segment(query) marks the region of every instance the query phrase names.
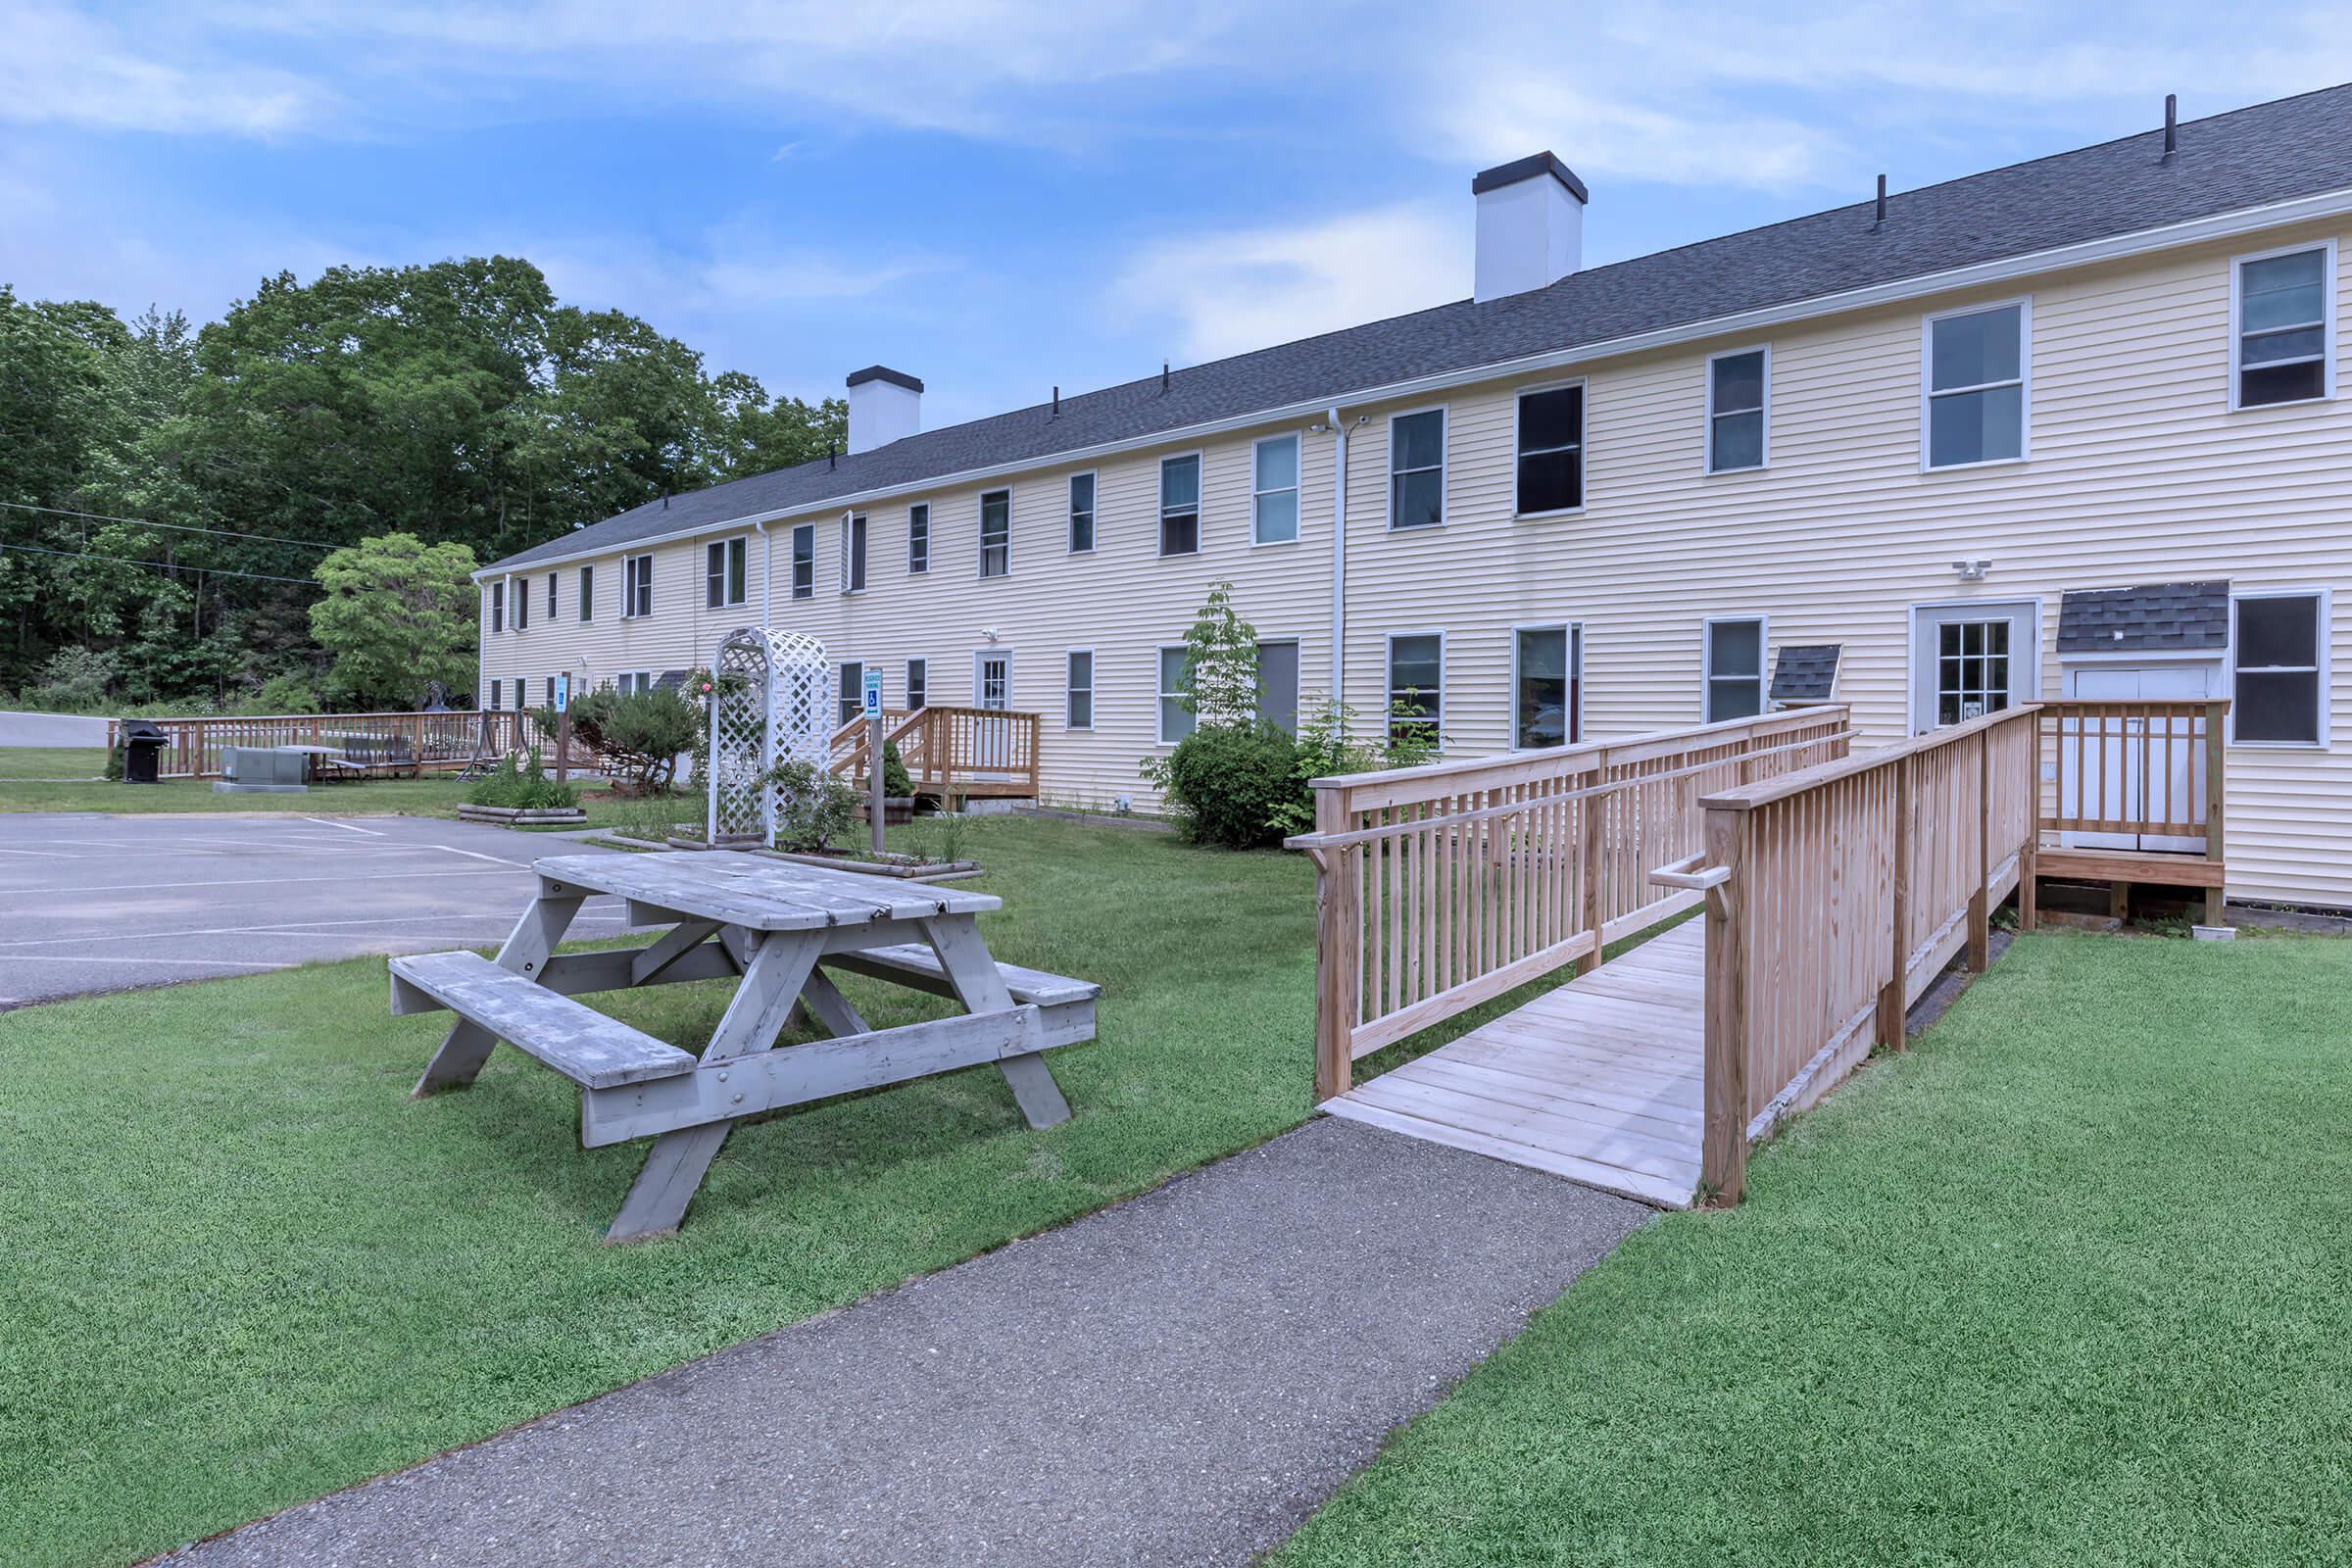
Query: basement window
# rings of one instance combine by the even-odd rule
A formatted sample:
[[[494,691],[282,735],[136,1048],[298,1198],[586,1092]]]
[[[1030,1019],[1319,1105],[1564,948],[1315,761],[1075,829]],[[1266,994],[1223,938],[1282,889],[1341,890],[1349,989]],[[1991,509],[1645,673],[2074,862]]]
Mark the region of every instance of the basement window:
[[[2332,397],[2332,247],[2321,246],[2280,254],[2240,258],[2233,265],[2232,408],[2243,409]]]
[[[2237,595],[2234,600],[2232,740],[2241,745],[2317,746],[2326,744],[2328,595],[2318,590]]]

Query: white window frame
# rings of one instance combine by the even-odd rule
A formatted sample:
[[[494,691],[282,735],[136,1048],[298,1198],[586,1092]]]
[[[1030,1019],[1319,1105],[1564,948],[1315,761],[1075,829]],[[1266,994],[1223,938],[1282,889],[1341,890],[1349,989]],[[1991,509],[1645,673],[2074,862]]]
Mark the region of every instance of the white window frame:
[[[1298,689],[1294,691],[1294,721],[1290,732],[1295,735],[1301,722],[1305,698],[1304,683],[1303,639],[1297,636],[1276,635],[1258,638],[1254,646],[1256,656],[1255,670],[1262,671],[1264,650],[1272,646],[1288,646],[1296,651],[1294,662]],[[1252,711],[1263,716],[1264,686],[1261,674],[1258,681],[1257,706]]]
[[[487,680],[487,698],[486,710],[494,711],[502,710],[502,680],[494,677]]]
[[[1509,682],[1506,697],[1511,752],[1549,752],[1573,747],[1582,743],[1584,642],[1584,622],[1572,620],[1514,623],[1510,628]],[[1560,747],[1530,747],[1523,742],[1519,721],[1518,690],[1521,673],[1521,633],[1558,631],[1565,635],[1570,692],[1570,731]]]
[[[906,659],[904,672],[906,701],[909,711],[928,706],[928,659],[920,656]],[[918,692],[923,700],[919,703],[914,700]],[[918,669],[922,677],[917,678]]]
[[[1095,650],[1091,647],[1064,649],[1064,731],[1092,731],[1095,727],[1096,707],[1095,702],[1099,663]],[[1087,656],[1089,680],[1082,688],[1071,680],[1071,660],[1078,655]],[[1088,703],[1088,718],[1084,724],[1074,722],[1071,715],[1074,696],[1081,691],[1085,693]]]
[[[2334,399],[2336,392],[2336,239],[2329,238],[2231,257],[2230,267],[2229,363],[2228,407],[2230,412],[2260,413],[2275,409],[2304,407]],[[2323,302],[2323,390],[2319,397],[2253,405],[2241,404],[2242,338],[2242,270],[2250,263],[2316,251],[2324,252]]]
[[[527,575],[517,580],[512,573],[506,579],[508,586],[507,600],[510,628],[517,634],[526,633],[529,620],[529,603],[530,585]]]
[[[616,688],[622,695],[639,694],[650,691],[653,687],[654,676],[650,670],[617,672],[614,678]]]
[[[1772,388],[1772,348],[1769,342],[1723,350],[1707,356],[1704,368],[1705,415],[1702,435],[1702,471],[1709,476],[1759,472],[1770,468],[1770,443]],[[1717,418],[1715,367],[1719,361],[1761,354],[1760,405],[1756,411],[1739,410],[1721,412],[1728,415],[1754,412],[1760,415],[1759,461],[1754,464],[1732,467],[1716,466],[1714,436]]]
[[[729,609],[739,607],[747,602],[749,578],[748,535],[736,535],[706,543],[706,609]],[[712,551],[718,552],[719,566],[717,575],[718,601],[714,605],[710,598],[711,575],[710,561]],[[742,587],[739,593],[734,582],[737,560],[742,562]]]
[[[983,580],[997,580],[1010,577],[1010,549],[1013,527],[1013,490],[1010,485],[992,487],[979,493],[976,504],[979,547],[976,564],[977,575]],[[1004,570],[993,573],[987,570],[989,544],[986,528],[987,506],[989,498],[1001,494],[1004,499],[1004,528],[1003,536]]]
[[[2231,701],[2228,722],[2228,743],[2230,747],[2264,751],[2322,752],[2329,750],[2331,739],[2331,691],[2332,589],[2319,584],[2235,590],[2230,593],[2230,642],[2225,664],[2226,689]],[[2236,733],[2237,710],[2235,701],[2237,675],[2238,605],[2245,600],[2285,598],[2317,600],[2318,623],[2316,628],[2317,730],[2313,741],[2239,740]],[[2299,669],[2303,666],[2264,666],[2282,672]]]
[[[506,597],[506,584],[503,578],[487,584],[488,616],[491,634],[503,635],[506,629],[507,617],[505,612]]]
[[[1728,612],[1702,617],[1702,677],[1699,689],[1698,721],[1702,725],[1719,722],[1739,722],[1767,715],[1770,711],[1769,692],[1771,673],[1769,613],[1763,612]],[[1749,624],[1758,626],[1758,668],[1754,678],[1759,699],[1755,713],[1723,720],[1710,719],[1711,696],[1718,677],[1714,668],[1712,638],[1717,625]],[[1721,677],[1725,681],[1746,682],[1750,676],[1728,674]]]
[[[1099,549],[1102,494],[1099,469],[1076,470],[1066,476],[1064,488],[1065,496],[1065,553],[1072,555],[1092,555]],[[1072,543],[1074,524],[1078,512],[1071,499],[1071,489],[1081,477],[1090,481],[1092,506],[1086,511],[1089,526],[1089,543],[1082,549]]]
[[[930,557],[932,509],[930,503],[913,503],[907,508],[907,539],[908,555],[907,571],[909,575],[927,574]],[[919,555],[915,549],[916,529],[916,517],[919,513],[921,548]]]
[[[1202,555],[1205,547],[1206,466],[1204,450],[1167,454],[1161,458],[1155,470],[1154,541],[1156,559],[1178,559]],[[1168,464],[1189,460],[1196,464],[1197,491],[1193,510],[1195,533],[1193,550],[1181,552],[1169,552],[1166,548],[1166,523],[1169,513],[1165,498],[1165,474]]]
[[[1389,740],[1394,722],[1390,715],[1397,695],[1394,672],[1394,644],[1400,639],[1436,637],[1439,643],[1438,713],[1432,726],[1434,737],[1433,754],[1442,754],[1445,746],[1447,709],[1446,702],[1446,678],[1449,665],[1449,646],[1446,632],[1438,628],[1424,628],[1386,633],[1384,645],[1384,679],[1380,732],[1384,745]]]
[[[815,575],[815,526],[812,522],[795,526],[788,542],[788,600],[813,599]],[[800,544],[805,537],[808,543],[808,588],[803,592],[800,572]]]
[[[594,584],[594,564],[583,564],[578,569],[577,602],[577,620],[582,623],[593,623]]]
[[[2033,296],[2029,294],[1927,314],[1921,318],[1919,387],[1919,468],[1924,473],[1943,473],[2024,464],[2032,458],[2033,334]],[[1964,464],[1934,465],[1931,461],[1931,412],[1933,399],[2013,385],[2020,386],[2020,453],[2014,458],[1985,459]],[[1990,313],[2013,307],[2019,309],[2020,373],[2015,383],[2005,380],[1931,391],[1933,375],[1933,326],[1940,320]]]
[[[1382,480],[1387,532],[1416,532],[1445,527],[1449,519],[1448,496],[1450,417],[1448,405],[1443,403],[1392,412],[1388,416]],[[1440,417],[1440,461],[1436,468],[1439,474],[1440,515],[1435,523],[1400,525],[1396,520],[1396,479],[1399,471],[1396,466],[1395,425],[1397,420],[1435,412]],[[1515,507],[1516,426],[1516,402],[1514,398],[1513,481]],[[1404,470],[1418,472],[1425,469]]]
[[[870,545],[870,520],[865,513],[852,512],[844,514],[840,523],[841,561],[841,592],[845,595],[857,595],[865,592]]]
[[[652,587],[654,554],[649,552],[633,555],[623,555],[623,620],[645,618],[652,614]],[[644,563],[644,609],[638,609],[637,577],[638,569],[636,563]]]
[[[1154,666],[1152,688],[1154,695],[1154,739],[1156,745],[1165,747],[1178,745],[1184,736],[1171,737],[1166,733],[1167,703],[1172,699],[1180,702],[1184,694],[1181,687],[1172,691],[1164,686],[1164,657],[1169,651],[1189,655],[1190,647],[1185,641],[1156,645],[1153,651]],[[1198,727],[1198,716],[1196,712],[1193,716],[1196,731]]]
[[[545,618],[552,625],[559,617],[559,584],[561,573],[560,568],[548,572],[546,586],[546,606]]]
[[[857,719],[862,713],[862,679],[867,662],[858,659],[842,659],[836,665],[836,687],[837,714],[836,729]],[[852,670],[858,672],[854,682],[849,676]],[[848,688],[848,695],[844,698],[842,690]]]
[[[1264,546],[1282,547],[1299,545],[1304,534],[1303,488],[1303,434],[1297,431],[1285,431],[1252,440],[1250,457],[1250,543],[1253,548]],[[1262,490],[1258,488],[1258,451],[1264,445],[1288,440],[1295,446],[1294,480],[1290,486]],[[1293,525],[1294,533],[1291,538],[1270,540],[1259,536],[1259,502],[1262,497],[1285,493],[1293,495],[1295,502]]]
[[[1591,392],[1588,377],[1572,377],[1519,387],[1511,395],[1512,423],[1508,457],[1514,520],[1522,520],[1573,516],[1583,514],[1589,505],[1591,480],[1590,456]],[[1519,510],[1518,475],[1522,401],[1529,396],[1574,388],[1584,391],[1577,443],[1573,449],[1579,454],[1580,501],[1576,507],[1530,513]],[[1545,451],[1568,450],[1556,447]]]

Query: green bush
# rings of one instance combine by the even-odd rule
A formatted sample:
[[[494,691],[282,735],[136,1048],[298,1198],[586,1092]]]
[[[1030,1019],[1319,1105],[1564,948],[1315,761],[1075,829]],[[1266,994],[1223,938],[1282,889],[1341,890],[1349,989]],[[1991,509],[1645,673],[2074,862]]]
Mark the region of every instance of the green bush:
[[[594,754],[605,771],[642,791],[667,789],[672,779],[678,755],[697,752],[701,739],[701,720],[696,705],[674,691],[658,690],[624,693],[608,686],[580,696],[569,705],[573,739]],[[555,734],[556,715],[549,710],[536,715],[544,733]]]
[[[1314,793],[1311,786],[1314,779],[1375,769],[1383,765],[1382,759],[1364,746],[1348,738],[1351,710],[1327,699],[1305,718],[1296,739],[1287,786],[1269,813],[1268,827],[1279,838],[1314,829]]]
[[[856,819],[859,804],[858,792],[845,781],[805,760],[789,760],[776,764],[758,780],[756,788],[776,788],[779,793],[775,839],[776,848],[813,854],[827,848],[831,838],[847,830]]]
[[[267,715],[316,714],[320,711],[319,700],[310,681],[301,675],[288,673],[270,677],[262,684],[254,700],[255,712]]]
[[[1278,811],[1297,792],[1298,742],[1280,727],[1258,719],[1248,724],[1225,724],[1200,728],[1181,741],[1165,760],[1162,789],[1184,831],[1196,842],[1249,849],[1277,837]]]
[[[77,647],[61,649],[46,662],[32,682],[24,686],[18,700],[21,707],[29,710],[83,713],[102,710],[119,672],[115,654]]]
[[[543,755],[535,746],[527,754],[512,753],[468,791],[468,803],[478,806],[538,810],[575,808],[578,804],[578,792],[572,785],[552,780],[545,776]]]
[[[887,798],[904,799],[913,796],[913,785],[896,743],[886,741],[884,748],[884,790]]]

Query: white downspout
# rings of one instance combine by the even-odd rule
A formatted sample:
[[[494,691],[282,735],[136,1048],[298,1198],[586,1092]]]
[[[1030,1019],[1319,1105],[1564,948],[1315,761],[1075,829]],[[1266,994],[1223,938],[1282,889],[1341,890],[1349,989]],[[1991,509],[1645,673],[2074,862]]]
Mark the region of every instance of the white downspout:
[[[1334,534],[1331,598],[1331,663],[1330,696],[1334,710],[1340,710],[1344,702],[1346,502],[1348,483],[1348,431],[1340,416],[1340,409],[1334,405],[1326,415],[1336,438],[1333,516]]]

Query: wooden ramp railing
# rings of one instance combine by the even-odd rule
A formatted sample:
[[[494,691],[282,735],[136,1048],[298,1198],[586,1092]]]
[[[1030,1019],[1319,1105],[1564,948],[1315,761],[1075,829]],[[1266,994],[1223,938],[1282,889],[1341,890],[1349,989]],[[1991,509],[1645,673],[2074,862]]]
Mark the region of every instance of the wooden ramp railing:
[[[479,754],[492,760],[540,744],[552,765],[555,736],[542,733],[531,710],[502,710],[164,718],[152,720],[167,734],[167,744],[158,756],[160,778],[205,778],[221,776],[225,749],[302,745],[326,748],[352,764],[381,772],[412,774],[463,768]],[[109,721],[108,745],[115,745],[120,721]],[[575,750],[573,766],[584,765],[588,760]]]
[[[1702,1189],[1717,1202],[1737,1202],[1742,1191],[1746,1149],[1784,1116],[1812,1103],[1877,1045],[1902,1047],[1905,1012],[1963,947],[1975,972],[1987,962],[1989,909],[2026,874],[2036,832],[2035,707],[2027,706],[1765,782],[1721,791],[1705,799],[1705,852],[1660,871],[1662,882],[1704,891],[1707,904]]]
[[[2042,704],[2034,731],[2039,759],[2034,775],[2044,781],[2038,828],[2058,836],[2057,844],[2035,849],[2036,867],[2044,875],[2109,881],[2119,894],[2133,881],[2203,888],[2206,924],[2222,923],[2226,874],[2226,700],[2159,702],[2069,700]],[[2030,928],[2035,913],[2035,889],[2029,878],[2021,913]]]
[[[1310,854],[1319,869],[1315,1098],[1321,1103],[1348,1090],[1353,1059],[1568,963],[1596,964],[1606,943],[1691,906],[1696,890],[1657,891],[1649,868],[1698,853],[1704,840],[1698,801],[1711,791],[1765,779],[1845,755],[1849,744],[1847,709],[1832,705],[1613,742],[1316,780],[1316,830],[1287,841]]]
[[[939,705],[911,710],[885,710],[885,744],[896,744],[917,796],[929,795],[952,803],[977,797],[1037,799],[1039,782],[1039,715],[1034,712]],[[832,734],[830,772],[852,778],[866,776],[869,725],[858,717],[839,726]]]

